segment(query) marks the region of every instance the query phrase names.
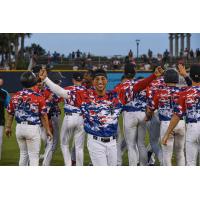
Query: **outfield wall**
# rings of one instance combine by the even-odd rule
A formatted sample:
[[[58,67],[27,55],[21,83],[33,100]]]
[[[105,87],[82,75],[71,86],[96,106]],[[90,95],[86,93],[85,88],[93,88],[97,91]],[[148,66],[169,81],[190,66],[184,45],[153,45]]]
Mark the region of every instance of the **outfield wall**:
[[[4,79],[4,84],[3,88],[7,90],[10,93],[14,93],[22,89],[22,87],[20,83],[20,78],[21,74],[25,71],[0,71],[0,77]],[[123,72],[122,71],[118,71],[112,72],[114,71],[106,73],[108,74],[108,84],[107,89],[109,90],[113,89],[115,85],[117,85],[120,81],[121,77],[123,74]],[[71,78],[72,80],[72,74],[76,72],[74,71],[70,71],[60,71],[63,78],[62,79],[62,87],[72,85]],[[147,72],[139,71],[141,72],[137,72],[136,77],[143,76],[141,77],[146,77],[150,75],[151,73],[152,72]],[[53,73],[58,71],[53,71],[49,73]]]

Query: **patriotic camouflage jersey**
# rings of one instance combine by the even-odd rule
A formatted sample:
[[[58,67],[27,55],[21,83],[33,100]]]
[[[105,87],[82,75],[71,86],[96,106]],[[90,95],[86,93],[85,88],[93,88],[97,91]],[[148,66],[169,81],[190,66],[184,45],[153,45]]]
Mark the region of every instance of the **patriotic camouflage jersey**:
[[[118,118],[122,110],[124,105],[133,100],[134,94],[144,89],[149,82],[155,79],[155,75],[153,75],[143,81],[140,81],[140,83],[132,84],[130,82],[126,82],[118,86],[118,91],[113,90],[113,91],[108,92],[103,96],[98,96],[95,90],[90,89],[77,91],[75,95],[75,106],[80,107],[82,113],[84,118],[84,128],[87,133],[98,136],[103,137],[109,137],[117,134]]]
[[[17,123],[26,122],[27,122],[32,125],[41,125],[40,115],[46,114],[47,112],[46,104],[45,103],[45,99],[39,94],[30,89],[25,89],[19,92],[18,92],[12,97],[7,109],[8,113],[15,116]]]
[[[77,86],[73,85],[75,86],[69,86],[64,89],[67,91],[68,95],[70,95],[70,98],[64,100],[64,112],[67,113],[75,113],[80,114],[82,113],[80,109],[80,108],[75,106],[76,102],[76,92],[78,91],[82,91],[87,89],[83,86]]]
[[[195,123],[199,121],[200,121],[200,87],[198,86],[191,86],[193,87],[188,87],[185,91],[181,92],[176,105],[175,108],[175,115],[176,113],[179,117],[186,116],[186,123]]]
[[[116,135],[117,132],[118,118],[123,107],[123,103],[127,101],[124,99],[127,99],[126,94],[122,95],[118,95],[118,93],[114,92],[108,92],[102,97],[97,95],[95,91],[90,89],[88,90],[82,91],[78,91],[76,96],[77,100],[77,104],[80,108],[84,118],[84,128],[87,133],[98,136],[103,137],[108,137]]]
[[[135,94],[134,98],[135,99],[124,106],[123,111],[131,112],[135,112],[139,111],[144,112],[146,111],[146,107],[147,103],[146,104],[147,98],[147,94],[146,90],[144,90],[140,91],[141,92]],[[132,80],[133,85],[134,84],[134,80]],[[140,81],[135,81],[138,82]]]
[[[46,86],[43,87],[43,89],[41,89],[37,86],[36,86],[32,88],[34,89],[33,90],[39,94],[44,97],[46,104],[48,116],[50,117],[54,115],[60,115],[61,113],[61,111],[59,107],[59,103],[61,102],[61,98],[58,97],[58,96],[51,92],[51,90]]]
[[[149,107],[151,110],[155,110],[158,109],[158,112],[160,121],[170,121],[174,112],[175,108],[179,95],[179,93],[185,89],[186,88],[181,88],[173,86],[166,86],[165,88],[157,90],[154,94],[149,103]]]

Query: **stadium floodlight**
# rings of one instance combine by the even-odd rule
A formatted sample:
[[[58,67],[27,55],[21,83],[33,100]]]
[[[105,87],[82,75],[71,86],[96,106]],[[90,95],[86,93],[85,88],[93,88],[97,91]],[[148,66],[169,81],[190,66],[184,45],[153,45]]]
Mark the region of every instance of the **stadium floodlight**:
[[[138,39],[134,40],[136,41],[137,49],[137,59],[139,55],[139,46],[140,40]]]

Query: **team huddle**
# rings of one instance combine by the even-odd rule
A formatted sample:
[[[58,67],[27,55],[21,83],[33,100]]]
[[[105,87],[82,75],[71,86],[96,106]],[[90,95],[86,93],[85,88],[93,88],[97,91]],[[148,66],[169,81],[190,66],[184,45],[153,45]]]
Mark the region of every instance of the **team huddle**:
[[[196,165],[200,146],[200,97],[200,65],[196,64],[190,66],[190,73],[188,75],[183,64],[180,62],[176,69],[170,68],[164,71],[160,66],[156,68],[154,73],[146,78],[141,77],[136,79],[135,76],[136,73],[134,64],[126,64],[121,82],[111,91],[106,91],[106,86],[108,82],[107,74],[103,69],[91,70],[83,74],[78,72],[74,73],[72,79],[73,85],[63,88],[60,85],[60,80],[54,77],[48,79],[48,73],[46,69],[42,68],[36,72],[29,71],[22,74],[20,80],[24,89],[16,93],[5,105],[8,115],[5,125],[5,132],[8,137],[11,135],[11,128],[14,118],[17,122],[16,129],[16,136],[20,151],[20,155],[19,166],[35,166],[39,165],[39,160],[42,159],[42,165],[46,167],[50,165],[60,137],[60,144],[65,165],[70,166],[72,165],[83,166],[84,162],[84,141],[87,136],[87,146],[92,165],[97,166],[118,166],[122,165],[122,157],[126,148],[128,152],[129,166],[135,166],[139,165],[143,166],[154,165],[155,161],[161,165],[166,166],[172,165],[172,157],[174,152],[176,157],[176,165],[180,166],[189,165]],[[64,102],[64,117],[61,128],[59,127],[60,123],[61,113],[59,106],[59,102]],[[123,130],[124,134],[122,134],[118,121],[121,114],[123,119]],[[43,155],[40,155],[41,141],[45,143],[45,151]],[[146,144],[145,138],[149,133],[149,144]],[[73,136],[73,142],[71,150],[70,148],[70,141]]]

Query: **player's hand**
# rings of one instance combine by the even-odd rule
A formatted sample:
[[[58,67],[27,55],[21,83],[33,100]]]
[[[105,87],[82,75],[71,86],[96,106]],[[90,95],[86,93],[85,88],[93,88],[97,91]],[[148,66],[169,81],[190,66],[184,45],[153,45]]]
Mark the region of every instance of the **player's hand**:
[[[164,137],[162,138],[161,143],[163,145],[167,145],[167,142],[169,138],[174,134],[172,132],[171,134],[165,133]]]
[[[51,131],[49,130],[47,130],[47,135],[49,140],[52,140],[53,139],[53,135]]]
[[[43,67],[40,71],[39,73],[39,77],[41,80],[42,82],[47,76],[47,72],[46,68]]]
[[[188,76],[187,75],[187,73],[184,65],[182,64],[178,64],[178,70],[180,75],[184,77]]]
[[[11,128],[10,127],[6,127],[5,129],[5,133],[7,137],[10,137],[11,135]]]
[[[163,75],[164,73],[164,71],[160,65],[159,67],[157,67],[154,73],[157,77],[159,77]]]
[[[146,112],[146,117],[145,115],[144,121],[148,121],[152,119],[153,114],[149,112]]]

